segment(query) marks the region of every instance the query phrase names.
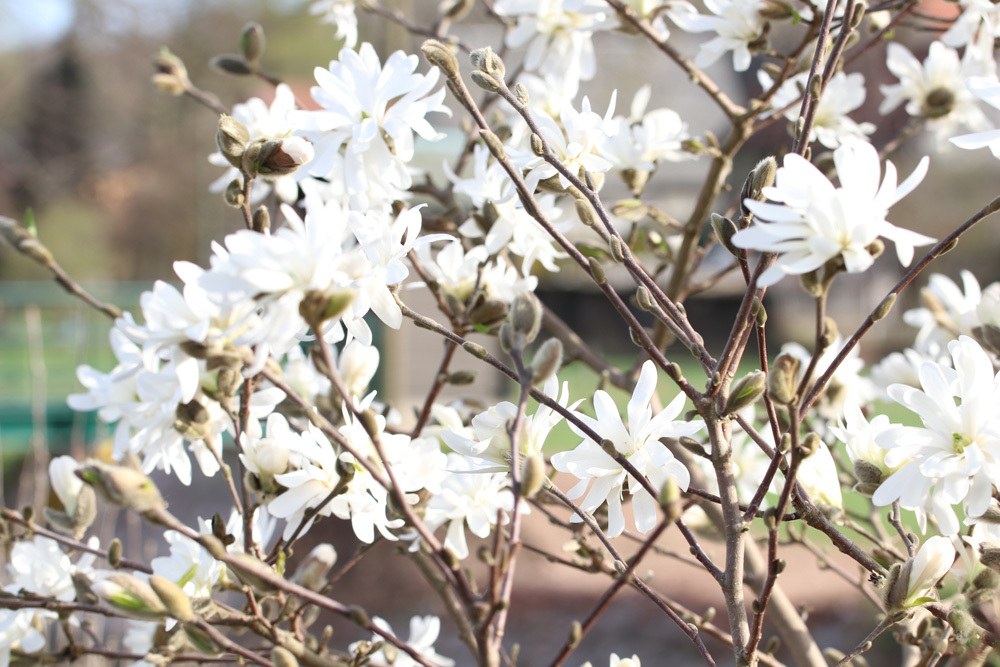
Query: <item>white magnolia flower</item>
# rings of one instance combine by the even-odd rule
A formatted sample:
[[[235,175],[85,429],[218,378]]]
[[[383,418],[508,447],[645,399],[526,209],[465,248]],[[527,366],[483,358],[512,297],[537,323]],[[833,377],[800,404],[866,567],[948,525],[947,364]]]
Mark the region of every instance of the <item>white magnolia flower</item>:
[[[534,291],[538,281],[536,276],[522,277],[512,265],[502,256],[490,257],[485,245],[477,245],[466,252],[458,239],[444,245],[438,253],[432,258],[429,245],[421,245],[416,248],[416,253],[424,270],[443,292],[453,297],[461,303],[465,303],[475,294],[481,293],[486,299],[510,304],[518,294]]]
[[[593,31],[613,27],[610,8],[602,0],[497,0],[493,7],[497,14],[515,19],[514,29],[507,33],[506,44],[514,49],[527,45],[524,54],[524,66],[526,70],[577,84],[582,80],[591,80],[596,73],[596,62],[592,40]]]
[[[352,48],[358,43],[358,24],[355,9],[355,0],[314,0],[310,6],[310,13],[321,17],[321,22],[331,24],[336,27],[335,38],[344,40],[344,47]]]
[[[738,72],[747,71],[751,62],[750,45],[763,36],[766,22],[760,12],[766,6],[762,0],[704,0],[704,4],[711,14],[700,14],[689,2],[679,2],[669,15],[679,27],[690,32],[714,32],[717,36],[702,45],[695,59],[695,64],[702,68],[711,65],[727,52],[732,51],[733,68]]]
[[[616,130],[612,119],[616,101],[616,93],[613,93],[606,113],[602,116],[592,110],[589,98],[584,96],[579,112],[568,102],[561,110],[557,120],[540,109],[535,109],[533,115],[538,127],[538,133],[547,145],[552,155],[571,173],[580,176],[583,172],[600,173],[608,171],[613,165],[602,153],[603,147]],[[570,185],[570,181],[553,166],[529,149],[511,155],[514,164],[525,171],[525,180],[532,189],[541,181],[555,176],[564,189]]]
[[[834,149],[849,140],[862,140],[876,129],[871,123],[857,123],[847,115],[862,107],[866,98],[865,79],[861,73],[846,74],[841,71],[833,75],[825,87],[816,105],[812,129],[809,136],[809,142],[817,141],[827,148]],[[788,108],[784,113],[785,118],[794,123],[798,121],[803,91],[807,83],[808,72],[803,72],[786,80],[772,98],[771,105],[774,109]],[[767,91],[774,82],[764,70],[760,70],[757,75],[761,85]]]
[[[882,398],[888,401],[888,387],[894,384],[903,384],[919,388],[919,369],[922,364],[932,358],[911,348],[907,348],[900,352],[892,352],[870,368],[870,378],[873,384],[881,390]],[[944,362],[945,359],[934,357],[937,362]]]
[[[477,463],[456,453],[450,453],[447,458],[447,474],[439,491],[429,499],[424,520],[431,531],[448,524],[444,544],[460,559],[465,559],[469,553],[465,533],[466,525],[473,534],[482,539],[488,537],[501,511],[505,518],[513,507],[513,496],[509,488],[508,474],[485,471]]]
[[[199,544],[179,532],[169,530],[164,532],[164,540],[169,544],[169,555],[153,558],[150,563],[153,573],[175,582],[189,598],[207,598],[211,596],[214,587],[225,569],[224,564],[214,558]]]
[[[877,440],[882,434],[893,426],[887,415],[881,414],[875,415],[871,420],[867,419],[856,401],[851,400],[845,403],[843,414],[845,419],[840,425],[832,427],[832,431],[839,440],[845,443],[849,457],[856,465],[860,462],[874,467],[884,479],[900,466],[889,467],[885,461],[886,450],[877,444]]]
[[[71,518],[75,515],[78,499],[85,483],[74,473],[79,467],[78,462],[70,456],[59,456],[53,458],[49,464],[50,489],[57,495],[66,515]]]
[[[67,602],[75,599],[76,595],[72,579],[73,573],[77,571],[91,572],[95,556],[91,554],[83,554],[75,565],[55,540],[37,535],[29,541],[19,541],[15,543],[10,552],[7,570],[12,582],[3,588],[8,592],[15,594],[22,591]],[[89,545],[96,548],[99,544],[93,537]]]
[[[943,534],[954,535],[961,528],[953,506],[961,502],[967,516],[978,517],[988,509],[994,490],[994,481],[1000,478],[1000,419],[996,407],[1000,401],[1000,375],[994,375],[992,361],[975,340],[964,336],[948,345],[954,364],[954,369],[928,360],[920,368],[920,389],[902,385],[892,385],[888,390],[892,399],[916,413],[921,419],[922,427],[896,426],[883,432],[877,439],[878,444],[887,449],[886,465],[900,468],[882,483],[873,496],[873,504],[883,506],[898,500],[902,507],[916,511],[922,530],[926,530],[926,513],[932,514]]]
[[[410,619],[409,635],[405,642],[411,647],[428,663],[436,667],[452,667],[456,662],[437,653],[433,645],[437,640],[440,633],[440,619],[435,616],[415,616]],[[390,653],[385,647],[369,655],[367,664],[377,667],[417,667],[418,663],[407,654],[394,648]],[[372,623],[384,631],[395,634],[389,624],[383,619],[375,616]],[[370,641],[384,643],[384,639],[379,635],[375,634]],[[353,653],[357,648],[357,642],[348,647]],[[393,656],[388,658],[387,653]]]
[[[466,437],[461,432],[445,431],[440,434],[445,443],[458,453],[476,460],[477,468],[493,472],[509,470],[511,455],[511,446],[508,428],[517,413],[517,405],[504,400],[472,418],[472,437]],[[534,413],[523,417],[518,436],[518,450],[522,459],[541,454],[550,431],[562,420],[560,415],[548,406],[540,404]],[[543,392],[563,406],[567,406],[569,394],[568,383],[564,382],[560,390],[557,378],[553,375],[544,383]]]
[[[862,272],[875,261],[867,247],[880,236],[894,241],[900,262],[907,266],[912,259],[915,246],[931,243],[931,238],[893,225],[886,220],[888,209],[914,189],[926,174],[928,162],[926,156],[905,181],[897,186],[896,170],[892,162],[886,161],[884,179],[879,183],[881,169],[878,153],[874,147],[863,141],[849,141],[833,152],[833,157],[840,184],[837,188],[812,164],[797,154],[787,154],[776,175],[775,185],[764,189],[763,194],[771,201],[763,202],[747,199],[745,203],[755,216],[753,225],[734,234],[733,243],[739,247],[779,254],[775,264],[761,275],[758,286],[770,286],[786,274],[801,274],[816,270],[832,259],[840,257],[847,272]]]
[[[425,118],[430,113],[450,114],[450,110],[442,104],[444,89],[431,93],[438,80],[439,71],[433,67],[426,75],[416,74],[419,57],[398,51],[390,55],[383,66],[371,44],[363,43],[357,52],[347,48],[341,50],[337,61],[332,61],[328,69],[315,68],[316,85],[310,91],[320,110],[291,112],[290,118],[314,144],[315,156],[307,169],[315,176],[344,180],[349,194],[362,206],[376,202],[392,202],[411,186],[412,179],[408,166],[414,155],[414,133],[429,141],[441,139],[444,135],[436,131]]]
[[[637,92],[632,103],[629,117],[617,116],[613,118],[609,137],[602,146],[602,154],[611,160],[615,168],[643,171],[652,171],[660,160],[672,162],[693,159],[693,155],[683,149],[683,142],[689,139],[687,127],[677,112],[667,108],[660,108],[646,112],[651,90],[650,85],[644,85]]]
[[[369,384],[378,370],[380,357],[378,347],[367,345],[356,339],[349,342],[341,349],[336,360],[338,373],[349,393],[356,398],[361,398],[365,393]]]
[[[879,108],[880,113],[886,114],[905,102],[907,113],[913,116],[926,118],[929,126],[939,138],[943,138],[962,125],[978,131],[988,128],[988,121],[979,106],[977,99],[964,84],[969,77],[991,77],[995,80],[996,65],[990,53],[987,58],[980,57],[981,50],[967,49],[961,61],[956,51],[937,40],[930,45],[927,57],[922,64],[899,42],[890,42],[887,48],[887,68],[899,79],[899,83],[880,87],[885,98]]]
[[[953,137],[950,141],[961,149],[975,149],[983,147],[988,147],[994,156],[1000,158],[1000,129],[994,129]],[[995,77],[973,77],[966,82],[968,89],[978,98],[987,104],[1000,110],[1000,86]]]
[[[931,275],[926,286],[921,291],[921,296],[924,306],[908,310],[904,313],[903,318],[906,323],[918,329],[915,341],[915,348],[919,353],[936,357],[943,353],[948,343],[960,335],[971,335],[973,328],[979,324],[977,310],[982,298],[982,290],[976,277],[970,271],[962,270],[961,275],[962,283],[961,287],[945,275],[936,273]]]
[[[664,437],[690,436],[703,428],[703,421],[677,421],[684,406],[685,395],[680,394],[665,408],[654,417],[650,405],[656,386],[657,372],[652,362],[648,360],[643,366],[636,386],[627,408],[628,424],[624,424],[614,401],[606,392],[599,390],[593,395],[596,419],[577,412],[578,417],[600,437],[611,441],[617,452],[624,456],[656,489],[661,487],[672,478],[681,489],[687,489],[690,479],[689,472],[659,440]],[[655,527],[658,502],[645,488],[595,442],[570,423],[570,427],[585,440],[572,451],[558,453],[551,458],[554,469],[572,474],[581,481],[566,494],[573,499],[586,495],[579,506],[589,513],[604,504],[608,504],[608,536],[615,537],[624,531],[622,499],[626,486],[633,499],[633,513],[637,530],[644,533]]]
[[[284,538],[289,539],[296,531],[305,518],[307,511],[318,506],[334,489],[340,480],[337,462],[337,451],[322,432],[310,423],[298,436],[287,444],[290,454],[295,456],[298,461],[294,470],[275,475],[275,480],[287,490],[267,504],[267,511],[272,515],[287,521]],[[316,516],[329,516],[332,512],[331,504],[327,503],[304,525],[303,532],[309,528]]]
[[[18,610],[0,609],[0,667],[9,667],[12,649],[27,654],[35,653],[43,649],[46,644],[46,639],[35,627],[34,619],[55,617],[55,613],[47,612],[36,613],[32,610]]]
[[[820,442],[816,451],[801,462],[796,476],[796,480],[813,500],[819,504],[841,510],[843,509],[843,499],[836,464],[829,449],[825,443]]]
[[[256,97],[250,99],[233,107],[232,117],[244,125],[248,131],[249,137],[248,143],[261,139],[277,139],[290,137],[298,129],[289,118],[289,112],[294,111],[296,106],[293,92],[289,86],[283,83],[276,86],[274,98],[270,105]],[[297,181],[307,176],[305,170],[297,170],[292,174],[276,177],[263,176],[255,181],[255,186],[251,191],[251,203],[257,203],[263,200],[272,190],[281,201],[290,203],[296,201],[298,194]],[[240,178],[240,172],[228,162],[221,152],[217,151],[209,156],[208,161],[214,166],[227,168],[226,172],[210,185],[210,192],[223,192],[231,181]],[[284,146],[286,153],[294,144]]]
[[[455,185],[455,191],[469,196],[474,206],[480,208],[489,202],[496,214],[496,220],[484,231],[476,219],[471,218],[459,227],[459,233],[464,237],[476,240],[480,239],[489,256],[495,256],[505,250],[523,258],[522,272],[529,276],[535,262],[541,263],[546,270],[558,272],[557,260],[565,256],[554,240],[530,213],[525,210],[512,181],[508,178],[499,164],[489,161],[488,150],[484,148],[475,150],[472,162],[474,173],[468,178],[451,177]],[[555,195],[543,194],[536,197],[536,202],[545,216],[559,232],[566,233],[573,225],[573,221],[563,217],[563,210],[557,206]]]
[[[914,557],[910,566],[906,595],[901,604],[902,609],[918,606],[934,600],[934,589],[939,580],[949,572],[955,560],[956,551],[952,542],[947,536],[933,536],[923,543]]]
[[[634,655],[629,658],[623,658],[612,652],[609,659],[609,667],[641,667],[640,660],[637,655]],[[593,667],[591,662],[589,661],[580,666],[583,667]]]
[[[840,419],[845,402],[852,401],[863,405],[875,397],[875,391],[870,381],[860,375],[865,367],[856,345],[836,369],[821,397],[817,410],[821,415],[832,420]],[[808,381],[814,382],[828,369],[842,350],[845,341],[838,335],[822,352]],[[780,352],[795,357],[800,361],[797,379],[800,384],[804,378],[805,372],[810,365],[812,354],[800,344],[792,342],[782,346]]]
[[[958,0],[958,4],[962,11],[959,17],[955,19],[951,26],[941,37],[942,42],[951,47],[957,47],[972,43],[979,33],[986,33],[986,39],[991,44],[996,37],[1000,35],[1000,8],[989,0]]]

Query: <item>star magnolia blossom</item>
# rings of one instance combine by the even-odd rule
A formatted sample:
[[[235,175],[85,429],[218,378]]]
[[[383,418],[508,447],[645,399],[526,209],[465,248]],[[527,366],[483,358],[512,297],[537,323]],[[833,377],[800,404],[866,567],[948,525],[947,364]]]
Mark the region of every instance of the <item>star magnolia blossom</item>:
[[[955,50],[936,40],[931,44],[926,60],[921,64],[904,45],[891,41],[887,48],[887,67],[899,80],[898,84],[880,86],[885,99],[879,108],[881,114],[889,113],[905,101],[907,114],[926,118],[937,137],[949,134],[960,124],[975,130],[987,129],[989,123],[978,105],[977,99],[965,85],[965,81],[971,77],[985,77],[995,79],[996,66],[991,53],[983,54],[981,50],[967,48],[961,61]]]
[[[290,118],[314,144],[315,156],[307,168],[312,175],[345,181],[348,191],[358,205],[390,202],[401,197],[413,181],[407,164],[414,156],[414,133],[431,142],[444,137],[425,118],[430,113],[452,113],[442,102],[446,91],[430,92],[438,82],[439,71],[433,67],[426,75],[416,74],[419,57],[398,51],[390,55],[383,66],[371,44],[363,43],[357,52],[347,48],[340,51],[339,60],[331,62],[328,69],[315,68],[316,85],[310,91],[320,110],[291,112]]]
[[[745,203],[755,217],[753,224],[734,235],[733,242],[738,247],[779,254],[776,262],[759,277],[758,286],[773,285],[786,274],[802,274],[816,270],[839,256],[848,272],[862,272],[875,261],[867,247],[880,236],[894,241],[900,262],[907,266],[913,258],[914,246],[929,244],[932,238],[894,226],[886,220],[888,209],[914,189],[926,174],[928,162],[926,156],[909,177],[897,187],[895,166],[887,160],[883,181],[879,184],[881,170],[877,150],[863,141],[849,141],[833,152],[833,158],[841,185],[837,188],[812,164],[797,154],[786,154],[782,167],[777,170],[775,185],[764,189],[763,194],[771,201],[763,202],[747,199]]]
[[[827,83],[816,105],[812,128],[809,137],[810,142],[817,141],[827,148],[834,149],[846,141],[853,139],[862,139],[875,131],[875,126],[870,123],[857,123],[847,115],[862,107],[866,98],[865,78],[861,73],[846,74],[840,70]],[[803,72],[786,80],[774,94],[770,105],[775,109],[788,108],[784,113],[785,118],[793,123],[798,121],[801,108],[802,93],[807,83],[808,72]],[[758,70],[758,80],[764,89],[769,90],[774,82],[764,70]]]
[[[912,560],[910,566],[906,594],[900,606],[906,608],[918,606],[935,599],[933,595],[937,582],[949,572],[955,560],[956,551],[950,539],[943,536],[933,536],[923,543]]]
[[[437,653],[433,645],[437,640],[440,633],[440,620],[437,616],[428,615],[411,617],[409,628],[409,635],[406,641],[426,662],[434,667],[452,667],[456,662]],[[385,647],[368,655],[366,664],[376,667],[417,667],[419,663],[407,654],[397,650],[391,653],[391,658],[387,656]],[[394,634],[390,625],[383,619],[377,616],[373,618],[373,624],[382,630]],[[384,640],[380,635],[374,634],[370,642],[384,644]],[[353,652],[359,647],[357,642],[348,647]]]
[[[336,27],[335,38],[343,39],[345,47],[352,48],[356,45],[358,38],[358,24],[355,9],[356,0],[315,0],[310,7],[310,13],[319,16],[322,22],[331,24]]]
[[[695,64],[701,67],[710,66],[728,51],[732,51],[733,68],[738,72],[747,71],[751,62],[750,44],[758,40],[763,34],[766,21],[760,13],[766,4],[761,0],[705,0],[704,4],[712,14],[702,15],[688,2],[678,2],[669,15],[681,29],[691,32],[714,32],[718,35],[702,45],[695,59]]]
[[[994,129],[970,134],[952,137],[951,142],[960,148],[967,149],[975,149],[983,147],[988,147],[994,156],[1000,158],[1000,129]],[[968,89],[978,98],[987,104],[1000,110],[1000,85],[995,78],[985,77],[973,77],[966,82]]]
[[[928,280],[928,285],[921,290],[921,298],[925,306],[908,310],[903,315],[904,321],[911,326],[918,328],[914,344],[917,351],[933,356],[937,356],[945,352],[948,343],[957,335],[971,335],[973,328],[979,324],[977,310],[981,302],[983,292],[975,275],[968,271],[961,271],[961,287],[950,278],[942,274],[932,274]]]
[[[916,511],[922,530],[926,530],[926,514],[933,516],[943,534],[952,535],[958,532],[960,525],[953,506],[962,502],[966,516],[979,517],[989,508],[996,480],[1000,479],[1000,419],[996,407],[1000,402],[1000,374],[994,374],[992,361],[975,340],[964,336],[948,345],[954,369],[928,360],[919,369],[921,389],[900,385],[889,386],[889,397],[919,415],[923,426],[895,426],[876,437],[876,442],[887,451],[885,461],[889,467],[900,466],[899,470],[886,479],[873,495],[873,503],[881,507],[898,500],[902,507]]]
[[[662,487],[670,478],[682,489],[687,489],[690,478],[689,472],[659,440],[665,437],[692,436],[704,427],[703,422],[677,420],[684,406],[685,395],[680,394],[665,408],[654,416],[650,405],[656,386],[657,370],[650,360],[643,364],[639,379],[627,407],[628,425],[624,424],[614,401],[606,392],[599,390],[593,395],[596,419],[577,412],[578,417],[600,437],[611,441],[617,451],[623,456],[656,488]],[[651,495],[595,442],[570,423],[570,427],[585,440],[572,451],[558,453],[551,458],[554,469],[575,475],[581,481],[566,494],[573,499],[586,495],[579,506],[589,513],[607,502],[608,508],[608,536],[613,537],[621,534],[625,527],[622,500],[626,485],[633,498],[633,511],[636,529],[645,534],[655,526],[658,500]]]

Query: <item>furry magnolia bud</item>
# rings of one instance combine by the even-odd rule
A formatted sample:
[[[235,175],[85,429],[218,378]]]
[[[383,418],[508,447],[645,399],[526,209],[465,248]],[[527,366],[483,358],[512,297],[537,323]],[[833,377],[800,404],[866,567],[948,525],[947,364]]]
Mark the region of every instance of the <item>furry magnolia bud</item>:
[[[726,401],[724,409],[724,414],[733,414],[754,403],[763,395],[766,385],[766,375],[763,371],[755,370],[735,382]]]
[[[801,362],[798,358],[786,353],[782,353],[777,357],[772,365],[768,374],[768,394],[777,403],[784,405],[790,404],[795,398],[798,382],[798,374]]]
[[[111,503],[140,512],[161,510],[167,506],[154,483],[142,472],[126,466],[106,464],[98,461],[94,461],[79,468],[76,473],[82,480],[91,486]]]
[[[193,621],[195,617],[190,600],[177,584],[169,579],[154,574],[149,577],[148,583],[163,604],[170,616],[184,623]]]
[[[546,473],[546,467],[544,458],[539,452],[525,458],[522,468],[521,487],[521,492],[524,497],[533,499],[544,486],[547,478]]]
[[[503,81],[505,74],[505,66],[502,59],[493,51],[491,47],[487,46],[482,48],[473,50],[470,54],[470,60],[473,66],[478,70],[498,81]]]
[[[253,64],[258,62],[265,49],[265,38],[263,29],[261,25],[255,22],[250,22],[245,25],[241,33],[240,40],[240,49],[244,59],[249,63]]]
[[[421,46],[421,50],[428,61],[443,71],[448,78],[458,78],[460,74],[459,64],[455,54],[455,48],[435,39],[427,39]]]
[[[299,313],[305,321],[314,331],[322,329],[322,325],[329,320],[335,319],[344,313],[354,300],[356,291],[348,289],[340,290],[314,290],[307,292],[299,305]]]
[[[91,585],[91,589],[100,599],[133,617],[143,619],[158,619],[167,614],[167,609],[149,584],[130,574],[122,573],[115,573]]]
[[[299,167],[313,159],[314,155],[313,145],[307,139],[297,136],[292,136],[279,139],[264,140],[260,139],[250,144],[242,154],[239,168],[250,177],[254,177],[258,175],[273,177],[285,176],[295,172]]]
[[[515,333],[521,335],[528,344],[536,338],[541,326],[542,318],[542,309],[541,304],[537,297],[531,292],[521,292],[514,299],[510,308],[508,319]]]
[[[738,256],[740,251],[732,242],[732,238],[736,234],[737,230],[735,223],[727,217],[715,213],[711,213],[711,225],[721,245],[734,256]]]
[[[188,88],[190,84],[186,68],[182,60],[164,47],[153,59],[155,72],[152,77],[152,82],[161,92],[177,96],[182,95]]]
[[[533,385],[540,385],[558,372],[562,365],[563,355],[563,344],[558,338],[550,338],[541,345],[533,358],[531,368],[532,374],[531,381]]]

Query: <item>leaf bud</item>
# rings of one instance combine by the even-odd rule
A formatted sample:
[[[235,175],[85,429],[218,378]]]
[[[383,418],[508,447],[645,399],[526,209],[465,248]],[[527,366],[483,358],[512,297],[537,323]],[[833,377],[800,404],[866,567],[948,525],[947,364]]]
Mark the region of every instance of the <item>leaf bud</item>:
[[[523,106],[527,106],[530,100],[530,97],[527,88],[520,82],[516,82],[512,88],[512,92],[517,102]]]
[[[111,542],[108,548],[107,559],[108,564],[114,569],[118,569],[121,565],[123,554],[123,546],[121,540],[116,537]]]
[[[760,370],[754,370],[735,382],[725,403],[724,414],[733,414],[754,403],[763,395],[766,387],[766,374]]]
[[[664,521],[673,522],[680,518],[683,512],[683,506],[681,502],[681,491],[676,481],[673,477],[669,477],[660,488],[658,501],[664,512]]]
[[[473,50],[470,54],[470,59],[474,67],[486,74],[500,81],[504,80],[505,74],[505,66],[502,59],[493,51],[490,46],[485,47]]]
[[[617,236],[612,236],[610,239],[610,244],[611,256],[618,262],[624,262],[624,247],[621,239]]]
[[[240,40],[240,49],[243,57],[249,64],[256,64],[259,60],[265,49],[265,38],[263,29],[261,25],[255,22],[249,22],[244,27],[241,33]]]
[[[447,377],[447,383],[456,386],[465,386],[474,383],[476,376],[475,371],[461,370],[449,374]]]
[[[366,611],[361,607],[357,605],[350,605],[347,609],[347,615],[354,623],[360,626],[367,627],[370,623],[370,619]]]
[[[91,486],[111,503],[142,513],[164,509],[166,505],[158,490],[150,478],[140,471],[127,466],[107,464],[97,461],[93,461],[76,469],[77,476]]]
[[[109,604],[121,610],[132,617],[143,619],[158,619],[166,614],[167,610],[149,584],[130,574],[117,572],[92,584],[91,589],[97,596]]]
[[[170,616],[182,622],[187,623],[193,621],[195,617],[190,600],[177,584],[169,579],[155,574],[149,577],[148,583],[165,607]]]
[[[269,209],[266,206],[262,205],[255,210],[252,217],[252,230],[261,233],[265,233],[269,231],[271,226]]]
[[[816,432],[809,432],[799,445],[798,450],[798,454],[804,459],[814,454],[818,449],[821,443],[821,438]]]
[[[710,219],[712,227],[721,245],[730,253],[735,256],[739,256],[740,249],[733,245],[732,240],[737,231],[736,225],[733,221],[726,217],[716,213],[712,213]]]
[[[452,79],[457,79],[460,75],[460,71],[458,61],[455,55],[455,48],[440,41],[435,39],[428,39],[423,42],[421,49],[426,59],[433,65],[443,71],[447,78]]]
[[[532,360],[531,371],[532,375],[531,380],[532,384],[537,386],[543,384],[551,377],[555,375],[562,366],[563,354],[563,344],[558,338],[550,338],[539,347]]]
[[[643,310],[650,311],[654,310],[654,306],[651,295],[648,289],[645,285],[641,285],[637,288],[636,295],[636,302]]]
[[[571,623],[571,627],[569,635],[569,646],[574,647],[578,645],[582,637],[582,626],[580,622],[575,620]]]
[[[823,319],[823,326],[819,342],[821,350],[824,350],[830,347],[839,336],[839,331],[835,320],[831,317],[828,316]]]
[[[884,318],[891,310],[896,300],[897,296],[895,293],[890,293],[884,298],[873,312],[872,317],[872,321],[878,321]]]
[[[331,544],[320,544],[313,548],[298,566],[291,579],[295,583],[313,591],[319,591],[326,585],[329,573],[337,561],[337,552]]]
[[[234,54],[223,54],[210,59],[209,64],[212,68],[222,73],[238,76],[245,76],[253,74],[254,70],[250,65],[242,56]]]
[[[539,452],[525,458],[521,472],[521,494],[525,497],[530,499],[535,497],[544,486],[547,478],[546,471],[546,466],[544,458]]]
[[[241,179],[237,178],[231,181],[227,186],[224,192],[224,200],[227,205],[236,208],[240,207],[245,203],[245,199],[243,191],[243,185]]]
[[[798,378],[801,362],[798,358],[786,353],[781,353],[775,360],[768,374],[768,394],[776,403],[787,405],[794,401],[798,383]]]
[[[469,341],[467,341],[462,344],[463,349],[474,357],[481,359],[486,359],[489,355],[488,350],[483,346],[477,343]]]
[[[219,151],[228,163],[239,169],[245,150],[250,139],[250,133],[244,124],[227,114],[221,114],[219,118],[219,122],[215,131],[215,145],[219,147]]]
[[[512,302],[508,318],[515,332],[523,336],[526,342],[530,343],[536,338],[542,324],[542,309],[541,304],[537,297],[531,292],[520,292]]]
[[[162,92],[177,96],[181,95],[186,91],[190,84],[186,68],[183,61],[164,47],[153,59],[155,72],[152,77],[153,84]]]
[[[29,230],[10,218],[0,216],[0,236],[18,252],[48,269],[54,265],[54,259],[50,251]]]
[[[594,209],[586,199],[580,198],[575,199],[575,209],[578,217],[581,223],[589,227],[595,227],[598,221]]]
[[[505,148],[501,140],[494,132],[487,130],[480,130],[480,136],[484,143],[493,155],[499,159],[505,157]],[[484,211],[487,215],[487,220],[491,225],[498,217],[497,207],[492,202],[488,202],[488,208],[484,206]]]
[[[530,147],[533,153],[538,156],[545,156],[545,147],[544,142],[540,135],[532,133],[530,137]]]
[[[598,259],[594,257],[588,257],[588,262],[592,276],[597,284],[602,285],[607,282],[606,274],[603,267]]]

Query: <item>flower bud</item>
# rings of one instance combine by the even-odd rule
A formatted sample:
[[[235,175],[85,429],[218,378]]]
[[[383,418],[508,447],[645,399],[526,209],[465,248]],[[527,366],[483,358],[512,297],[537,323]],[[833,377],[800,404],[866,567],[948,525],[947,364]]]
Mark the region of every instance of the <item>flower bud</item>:
[[[502,87],[500,82],[495,78],[479,70],[473,70],[470,75],[471,80],[479,87],[488,92],[499,92]]]
[[[249,132],[245,125],[231,116],[222,113],[217,124],[216,143],[220,152],[232,166],[240,168],[242,157],[249,140]]]
[[[530,97],[527,89],[520,81],[514,84],[511,90],[517,102],[523,106],[527,106],[530,100]]]
[[[193,621],[195,617],[190,600],[176,583],[164,577],[154,574],[149,577],[149,585],[165,607],[170,616],[182,622],[187,623]]]
[[[207,409],[198,400],[193,400],[187,403],[178,404],[175,410],[175,418],[173,426],[175,430],[189,440],[201,440],[211,437],[211,432],[209,423],[211,418]]]
[[[470,54],[470,59],[474,67],[484,73],[498,80],[503,81],[505,74],[505,66],[501,58],[493,51],[490,46],[485,47],[473,50]]]
[[[505,155],[505,148],[501,139],[494,132],[487,130],[480,130],[480,136],[492,155],[498,158],[503,158]],[[487,202],[484,206],[484,213],[486,216],[487,223],[491,225],[495,222],[499,215],[496,205],[491,202]]]
[[[457,386],[466,386],[474,383],[476,376],[475,371],[461,370],[449,374],[447,377],[447,382],[452,385]]]
[[[530,499],[535,497],[540,490],[544,487],[547,477],[546,472],[546,467],[544,458],[539,452],[525,458],[522,468],[521,475],[521,494],[525,497]]]
[[[227,205],[235,208],[240,207],[245,203],[245,199],[243,191],[243,186],[242,182],[239,178],[235,178],[227,186],[224,192],[224,199]]]
[[[181,60],[164,47],[158,55],[153,58],[155,72],[152,77],[153,84],[162,92],[177,96],[181,95],[186,91],[190,84],[186,68]]]
[[[788,405],[795,399],[798,383],[798,375],[801,363],[799,359],[787,353],[781,353],[775,360],[768,374],[768,394],[777,404]]]
[[[76,474],[85,482],[90,485],[111,503],[142,513],[164,509],[166,505],[154,483],[142,472],[126,466],[105,464],[97,460],[76,470]]]
[[[575,209],[578,217],[581,223],[587,226],[592,227],[596,226],[598,221],[596,214],[592,206],[586,199],[579,198],[575,200]]]
[[[654,309],[654,304],[648,288],[644,285],[640,285],[637,289],[636,294],[636,302],[642,310],[651,311]]]
[[[819,435],[814,432],[809,432],[798,446],[798,454],[803,458],[807,458],[815,454],[819,448],[822,441]]]
[[[711,213],[711,225],[721,245],[734,256],[739,256],[740,250],[732,242],[732,238],[736,234],[737,230],[735,223],[727,217],[715,213]]]
[[[337,561],[337,552],[331,544],[320,544],[313,548],[306,557],[298,566],[292,577],[292,581],[312,591],[319,591],[326,585],[329,573]]]
[[[312,290],[306,293],[299,305],[299,313],[308,325],[315,331],[321,330],[324,322],[340,317],[352,304],[356,295],[354,290],[349,289],[331,290]]]
[[[530,343],[536,338],[541,326],[542,318],[542,309],[541,304],[537,297],[532,292],[520,292],[513,301],[507,318],[513,327],[514,332],[522,336],[526,342]]]
[[[240,36],[240,49],[244,59],[249,63],[254,64],[258,62],[265,49],[265,38],[263,29],[261,25],[255,22],[250,22],[245,25]]]
[[[555,375],[562,366],[563,354],[563,344],[558,338],[550,338],[541,345],[533,358],[531,368],[532,373],[531,382],[536,386],[544,384],[546,380]]]
[[[136,618],[143,619],[157,619],[163,617],[168,611],[149,584],[130,574],[118,572],[94,583],[91,587],[92,591],[100,598],[109,604]]]
[[[601,285],[607,282],[606,274],[603,267],[598,259],[594,257],[588,257],[588,262],[591,273],[596,283]]]
[[[486,359],[489,355],[488,350],[483,346],[477,343],[469,341],[466,341],[462,346],[464,350],[473,356],[480,359]]]
[[[213,57],[208,64],[214,69],[222,73],[238,76],[244,76],[253,74],[253,69],[247,61],[242,56],[233,54],[226,54]]]
[[[766,374],[760,370],[755,370],[735,382],[725,403],[724,414],[733,414],[753,404],[763,395],[766,385]]]
[[[243,154],[240,168],[246,173],[252,176],[258,175],[275,177],[288,175],[295,172],[300,166],[312,160],[314,156],[314,150],[311,143],[303,137],[293,136],[284,138],[252,143]]]
[[[123,546],[121,540],[116,537],[111,542],[108,548],[107,559],[108,562],[111,567],[116,569],[120,567],[123,555]]]
[[[421,50],[428,61],[433,65],[437,67],[444,72],[447,78],[457,79],[460,75],[460,71],[458,61],[455,55],[455,48],[435,39],[427,39],[421,46]]]

